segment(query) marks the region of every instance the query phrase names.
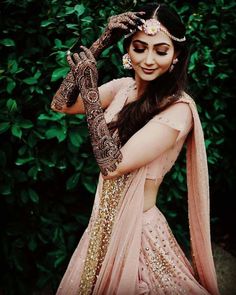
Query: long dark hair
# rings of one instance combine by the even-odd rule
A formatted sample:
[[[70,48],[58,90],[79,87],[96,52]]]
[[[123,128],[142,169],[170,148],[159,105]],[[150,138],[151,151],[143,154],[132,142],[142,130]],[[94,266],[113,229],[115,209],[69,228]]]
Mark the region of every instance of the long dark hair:
[[[132,102],[124,106],[122,110],[119,113],[116,121],[113,121],[108,124],[110,130],[113,131],[118,128],[121,145],[124,145],[132,135],[145,125],[153,116],[157,114],[179,98],[184,90],[186,85],[188,58],[189,54],[186,41],[182,42],[179,42],[172,40],[174,46],[175,52],[179,52],[178,58],[178,62],[174,67],[172,72],[167,72],[150,82],[144,92],[139,99]],[[165,28],[174,36],[178,38],[185,36],[185,27],[181,21],[177,13],[164,4],[147,4],[147,5],[138,11],[145,11],[145,15],[141,17],[144,19],[148,19],[152,18],[155,11],[159,5],[159,9],[157,10],[156,17]],[[132,36],[124,40],[124,48],[127,49],[131,42]]]

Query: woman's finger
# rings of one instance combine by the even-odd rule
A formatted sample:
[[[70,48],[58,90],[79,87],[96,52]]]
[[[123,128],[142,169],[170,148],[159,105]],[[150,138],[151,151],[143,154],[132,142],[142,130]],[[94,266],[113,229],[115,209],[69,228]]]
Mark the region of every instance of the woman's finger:
[[[81,60],[85,60],[87,58],[84,52],[82,50],[79,54],[79,56]]]
[[[78,62],[79,64],[80,58],[78,53],[74,53],[73,56],[74,59],[77,65]]]
[[[67,54],[67,61],[69,65],[72,70],[74,69],[75,65],[70,54]]]
[[[115,24],[114,24],[113,28],[120,29],[127,31],[129,30],[129,27],[126,25],[122,23],[117,23]]]
[[[84,52],[83,52],[88,59],[94,62],[96,62],[96,61],[93,55],[89,49],[83,46],[79,46],[81,47],[81,50],[82,48]]]

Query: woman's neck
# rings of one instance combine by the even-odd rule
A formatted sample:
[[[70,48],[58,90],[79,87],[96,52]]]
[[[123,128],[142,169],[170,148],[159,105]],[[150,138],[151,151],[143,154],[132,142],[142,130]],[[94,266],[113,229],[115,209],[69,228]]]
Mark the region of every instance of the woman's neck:
[[[147,86],[149,83],[149,81],[145,81],[141,79],[136,75],[135,76],[135,81],[137,89],[137,96],[140,97],[144,92],[147,87]]]

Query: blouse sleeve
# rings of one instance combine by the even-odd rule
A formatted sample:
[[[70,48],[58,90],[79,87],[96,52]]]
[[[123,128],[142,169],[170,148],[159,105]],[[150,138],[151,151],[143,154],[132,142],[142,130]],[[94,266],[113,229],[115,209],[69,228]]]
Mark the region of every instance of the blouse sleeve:
[[[102,98],[106,97],[109,101],[110,103],[120,89],[127,83],[130,78],[126,77],[128,78],[122,78],[114,79],[104,84],[99,87],[99,94],[101,98]]]
[[[166,125],[171,128],[179,131],[178,137],[177,137],[176,141],[177,141],[184,137],[191,130],[193,123],[192,113],[188,103],[182,102],[178,102],[173,105],[172,105],[165,110],[160,113],[152,118],[152,119],[148,122],[152,124],[158,123]]]

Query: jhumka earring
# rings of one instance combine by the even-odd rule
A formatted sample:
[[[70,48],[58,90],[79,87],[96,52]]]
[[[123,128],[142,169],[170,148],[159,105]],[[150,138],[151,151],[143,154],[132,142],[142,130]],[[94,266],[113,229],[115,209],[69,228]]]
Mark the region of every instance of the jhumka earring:
[[[169,69],[169,72],[172,72],[174,68],[174,65],[178,62],[178,58],[175,58],[172,63],[172,64]]]
[[[130,57],[128,53],[127,53],[123,55],[122,60],[124,69],[132,69],[132,65]]]

